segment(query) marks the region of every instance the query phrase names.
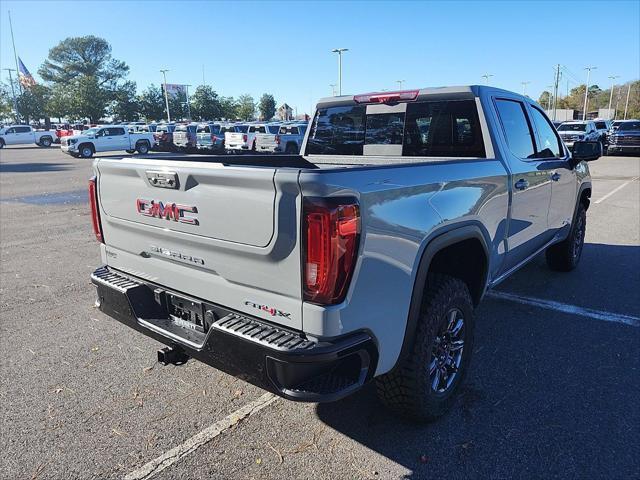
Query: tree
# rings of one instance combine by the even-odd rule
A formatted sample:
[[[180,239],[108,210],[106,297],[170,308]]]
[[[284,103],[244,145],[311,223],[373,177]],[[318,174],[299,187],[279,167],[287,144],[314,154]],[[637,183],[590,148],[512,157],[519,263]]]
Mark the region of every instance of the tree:
[[[49,117],[47,109],[48,101],[52,91],[46,86],[37,84],[25,89],[18,97],[17,101],[19,111],[23,121],[28,122],[32,120],[38,121],[43,118],[47,123]]]
[[[4,120],[13,117],[14,113],[14,105],[13,98],[10,86],[0,82],[0,120]]]
[[[264,93],[262,96],[259,103],[260,118],[265,121],[271,119],[275,116],[276,110],[276,103],[273,95]]]
[[[243,94],[238,99],[238,106],[237,113],[239,118],[246,121],[253,120],[255,116],[256,105],[252,96],[248,94]]]
[[[220,100],[221,113],[221,117],[228,120],[234,120],[239,117],[238,112],[238,104],[236,100],[232,97],[221,97]]]
[[[89,76],[85,77],[79,77],[68,84],[69,114],[79,119],[89,118],[90,123],[97,123],[104,114],[108,103],[110,99],[110,92],[101,87],[99,81],[96,77]]]
[[[221,105],[217,94],[211,86],[205,85],[199,85],[191,98],[191,112],[194,119],[202,121],[207,120],[221,119],[222,113]]]
[[[162,89],[152,84],[138,97],[139,113],[148,121],[157,121],[166,118],[165,113],[165,103]]]
[[[128,74],[129,68],[124,62],[111,58],[111,47],[107,41],[94,35],[79,37],[68,37],[50,50],[48,58],[38,71],[44,81],[55,83],[67,83],[82,77],[93,77],[97,85],[114,90],[117,83]]]
[[[169,94],[168,98],[169,102],[170,115],[172,120],[176,121],[185,119],[187,113],[186,106],[186,94],[183,92],[173,95]],[[166,109],[164,109],[164,114],[166,117]]]
[[[51,88],[49,97],[47,103],[47,110],[50,116],[56,118],[60,121],[63,118],[71,115],[71,100],[67,86],[61,84],[59,85],[55,85]]]
[[[136,121],[139,117],[140,107],[136,93],[136,83],[132,81],[128,81],[117,87],[113,94],[114,99],[109,107],[109,112],[116,120],[123,121]]]
[[[547,109],[549,105],[549,101],[551,96],[551,92],[544,90],[541,94],[538,100],[538,102],[543,108]]]

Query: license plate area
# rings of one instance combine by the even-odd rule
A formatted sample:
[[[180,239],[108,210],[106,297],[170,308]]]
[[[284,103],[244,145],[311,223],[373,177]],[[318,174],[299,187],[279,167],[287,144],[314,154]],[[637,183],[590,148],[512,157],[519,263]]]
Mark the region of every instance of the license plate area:
[[[169,318],[178,326],[204,333],[207,331],[210,323],[205,320],[205,309],[201,302],[168,292],[166,294],[166,301]]]

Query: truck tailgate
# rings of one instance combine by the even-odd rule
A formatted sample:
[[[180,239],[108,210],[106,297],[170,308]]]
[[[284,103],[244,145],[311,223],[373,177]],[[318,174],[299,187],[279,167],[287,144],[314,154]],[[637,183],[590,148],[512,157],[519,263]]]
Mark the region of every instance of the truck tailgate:
[[[101,218],[105,241],[105,260],[108,264],[174,289],[185,291],[195,296],[296,328],[301,328],[301,288],[300,255],[298,238],[299,204],[298,170],[267,167],[226,166],[218,163],[137,159],[133,161],[100,158],[96,163]],[[259,310],[255,305],[264,306],[290,313],[289,317],[274,318],[268,310]]]

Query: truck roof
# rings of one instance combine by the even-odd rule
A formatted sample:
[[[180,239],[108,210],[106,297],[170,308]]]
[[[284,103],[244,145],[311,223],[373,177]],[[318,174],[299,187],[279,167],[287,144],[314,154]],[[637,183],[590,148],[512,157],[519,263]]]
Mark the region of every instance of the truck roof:
[[[502,92],[506,95],[513,96],[515,95],[521,97],[529,102],[536,102],[529,97],[523,96],[510,91],[491,86],[483,85],[464,85],[460,86],[427,87],[415,89],[403,89],[402,92],[418,92],[417,99],[427,96],[439,97],[440,96],[451,98],[473,98],[479,96],[482,91]],[[319,100],[317,104],[350,104],[354,102],[354,95],[341,95],[343,96],[325,97]],[[397,93],[397,91],[385,91],[381,92],[368,92],[365,94],[378,94],[382,95],[387,94]]]

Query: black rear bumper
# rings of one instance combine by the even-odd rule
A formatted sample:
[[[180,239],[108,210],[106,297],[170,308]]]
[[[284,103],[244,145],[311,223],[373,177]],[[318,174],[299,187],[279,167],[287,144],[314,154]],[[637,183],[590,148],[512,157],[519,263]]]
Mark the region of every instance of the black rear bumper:
[[[378,355],[376,345],[367,333],[359,332],[326,342],[318,342],[308,339],[301,333],[198,299],[193,300],[203,304],[205,331],[200,331],[180,325],[168,313],[167,298],[173,294],[188,298],[178,293],[107,267],[101,267],[92,274],[91,278],[97,289],[99,307],[102,312],[138,331],[209,365],[291,400],[318,402],[334,401],[353,393],[370,380],[375,371]]]

